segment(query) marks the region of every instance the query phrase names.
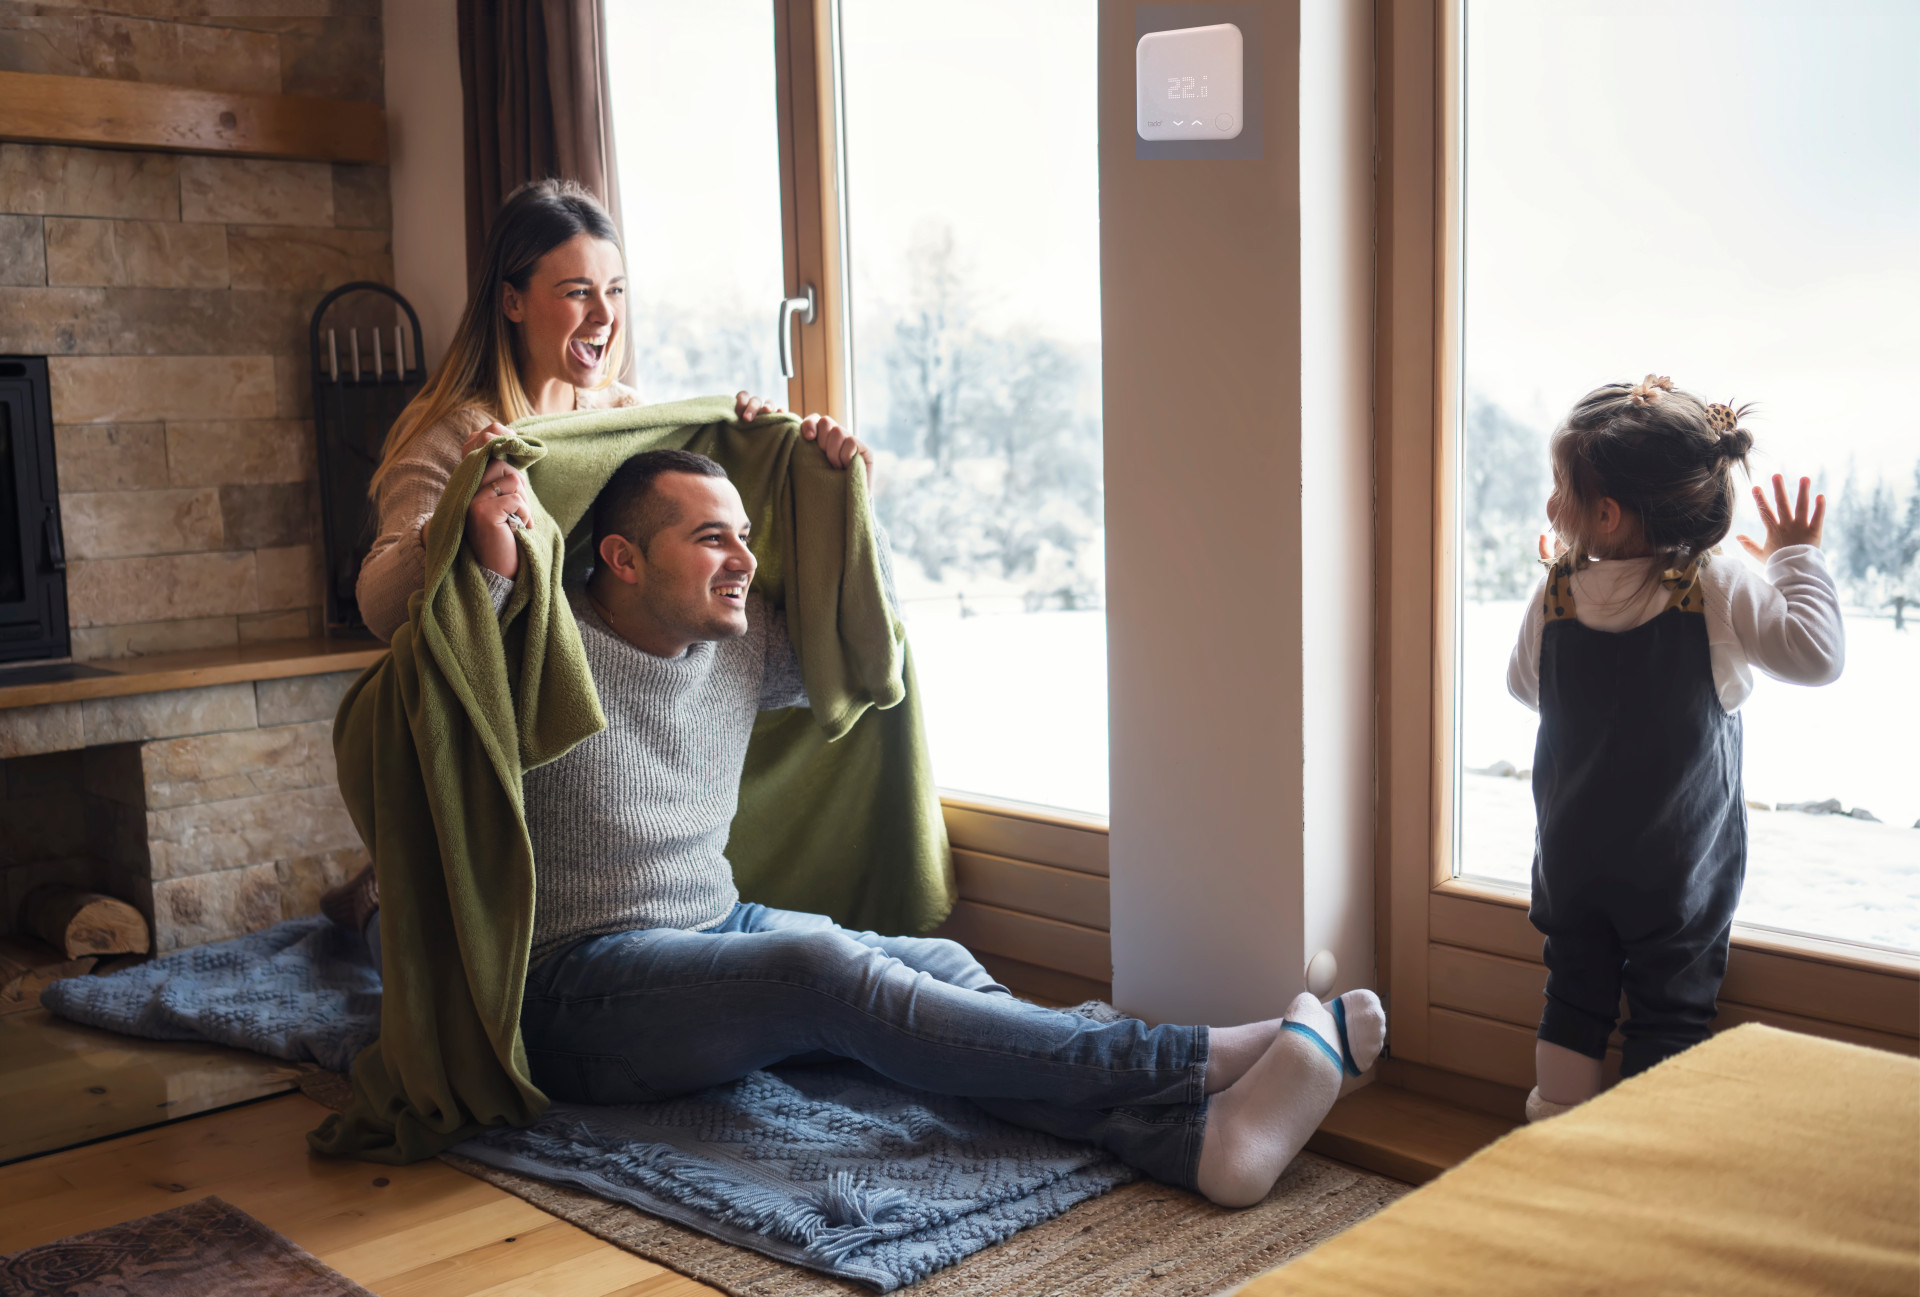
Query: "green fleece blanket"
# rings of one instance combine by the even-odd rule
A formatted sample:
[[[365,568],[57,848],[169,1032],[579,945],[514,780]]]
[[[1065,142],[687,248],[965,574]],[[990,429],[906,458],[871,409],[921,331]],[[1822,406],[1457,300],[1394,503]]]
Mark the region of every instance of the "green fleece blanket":
[[[553,760],[606,726],[563,587],[563,574],[585,569],[593,498],[622,461],[646,449],[677,446],[709,455],[726,467],[752,518],[758,589],[785,611],[812,707],[763,715],[754,733],[727,852],[743,896],[772,906],[825,913],[846,926],[898,932],[927,930],[945,918],[954,897],[951,865],[905,636],[886,600],[862,465],[835,471],[787,418],[735,424],[730,400],[716,399],[528,419],[459,466],[426,533],[427,579],[388,655],[358,680],[343,699],[333,733],[342,795],[376,863],[382,903],[383,1005],[380,1039],[355,1060],[353,1104],[308,1136],[315,1150],[396,1164],[428,1157],[492,1125],[528,1125],[548,1104],[529,1076],[518,1024],[532,935],[535,867],[521,805],[522,772]],[[481,570],[462,544],[466,510],[492,456],[526,469],[538,503],[511,598],[496,617]]]

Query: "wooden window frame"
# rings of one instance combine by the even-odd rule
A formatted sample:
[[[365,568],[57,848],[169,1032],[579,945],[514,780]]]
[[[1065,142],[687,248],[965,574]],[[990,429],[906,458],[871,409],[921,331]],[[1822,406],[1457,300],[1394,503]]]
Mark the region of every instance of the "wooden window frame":
[[[1532,1085],[1534,1030],[1541,1004],[1540,939],[1527,920],[1525,894],[1453,876],[1455,598],[1454,511],[1459,401],[1462,0],[1380,0],[1376,12],[1378,180],[1376,310],[1376,477],[1378,509],[1376,592],[1377,761],[1376,868],[1380,974],[1389,996],[1392,1058],[1517,1087]],[[1912,1054],[1920,1052],[1920,956],[1736,924],[1716,1029],[1751,1020]]]

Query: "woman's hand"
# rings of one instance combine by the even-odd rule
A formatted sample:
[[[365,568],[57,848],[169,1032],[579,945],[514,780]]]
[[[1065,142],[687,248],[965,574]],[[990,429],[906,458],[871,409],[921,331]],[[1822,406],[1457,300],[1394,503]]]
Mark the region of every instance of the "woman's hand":
[[[462,458],[485,446],[493,439],[512,435],[509,430],[496,420],[472,433],[462,445]]]
[[[783,407],[767,399],[751,395],[744,390],[736,392],[736,419],[741,422],[752,422],[762,413],[777,414],[783,412]]]
[[[1824,494],[1814,497],[1809,511],[1810,480],[1803,476],[1799,481],[1797,499],[1790,509],[1782,475],[1775,474],[1772,480],[1777,507],[1770,507],[1762,488],[1757,485],[1752,490],[1767,535],[1764,547],[1743,534],[1736,538],[1751,556],[1764,563],[1778,550],[1794,545],[1820,545],[1824,516]]]
[[[505,461],[494,461],[488,468],[469,507],[466,528],[466,538],[477,560],[485,567],[503,577],[513,579],[517,574],[519,551],[514,531],[531,526],[529,507],[530,497],[521,474]]]
[[[864,460],[869,478],[873,473],[874,461],[871,449],[849,433],[828,415],[810,414],[800,423],[800,434],[807,440],[815,441],[830,464],[844,470],[856,455]]]

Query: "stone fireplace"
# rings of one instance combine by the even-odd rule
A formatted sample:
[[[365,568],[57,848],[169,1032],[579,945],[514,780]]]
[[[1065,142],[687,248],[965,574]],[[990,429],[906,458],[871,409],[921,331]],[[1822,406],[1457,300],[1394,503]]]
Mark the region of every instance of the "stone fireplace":
[[[70,655],[102,675],[50,685],[0,668],[0,934],[16,931],[24,892],[43,881],[79,883],[123,897],[150,916],[158,951],[229,937],[313,909],[319,890],[359,863],[359,843],[335,787],[329,726],[340,692],[373,655],[367,645],[324,642],[308,317],[327,290],[350,280],[393,281],[387,169],[383,166],[0,141],[0,357],[45,358],[65,555]],[[5,7],[0,24],[8,72],[116,79],[209,91],[380,103],[385,89],[379,0],[342,0],[267,14],[203,5],[78,3]]]
[[[228,938],[317,910],[319,894],[363,865],[367,859],[337,789],[330,725],[340,696],[358,672],[351,670],[0,709],[0,936],[15,933],[26,893],[45,883],[62,883],[116,895],[148,915],[156,953]]]

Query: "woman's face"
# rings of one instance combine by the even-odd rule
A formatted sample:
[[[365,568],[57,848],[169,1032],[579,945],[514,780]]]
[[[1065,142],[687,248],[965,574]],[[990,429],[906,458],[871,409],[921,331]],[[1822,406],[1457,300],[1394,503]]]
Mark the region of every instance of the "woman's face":
[[[536,263],[524,292],[503,284],[503,310],[517,326],[521,377],[531,394],[548,382],[564,382],[576,387],[594,387],[607,379],[607,357],[624,324],[625,274],[618,249],[611,242],[583,233],[552,249]]]

